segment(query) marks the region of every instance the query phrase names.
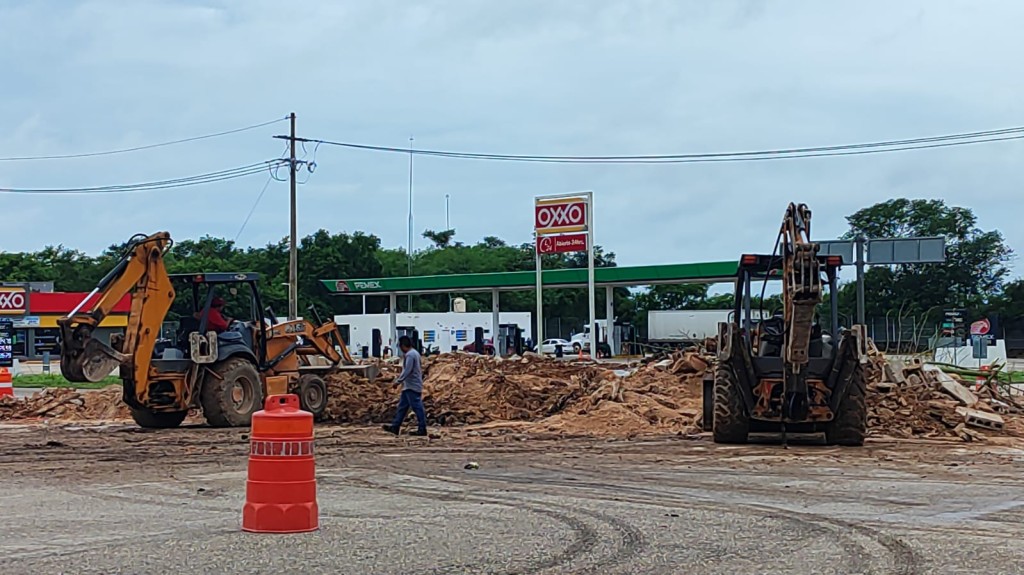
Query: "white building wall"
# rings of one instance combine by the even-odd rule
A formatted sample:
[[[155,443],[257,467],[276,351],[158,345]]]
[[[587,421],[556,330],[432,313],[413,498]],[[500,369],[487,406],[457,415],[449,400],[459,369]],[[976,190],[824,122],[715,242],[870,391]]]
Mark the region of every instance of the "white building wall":
[[[454,345],[460,349],[473,341],[475,329],[482,326],[485,330],[484,339],[492,339],[492,314],[488,312],[457,313],[453,312],[433,312],[429,313],[397,313],[397,327],[411,326],[417,329],[425,346],[437,347],[443,352],[449,352]],[[349,339],[347,343],[352,354],[358,358],[363,346],[372,347],[373,328],[380,329],[384,347],[389,346],[390,333],[389,314],[384,314],[369,314],[335,315],[334,320],[339,327],[349,325]],[[532,338],[531,320],[531,312],[500,312],[498,321],[502,324],[517,324],[523,331],[523,339]]]

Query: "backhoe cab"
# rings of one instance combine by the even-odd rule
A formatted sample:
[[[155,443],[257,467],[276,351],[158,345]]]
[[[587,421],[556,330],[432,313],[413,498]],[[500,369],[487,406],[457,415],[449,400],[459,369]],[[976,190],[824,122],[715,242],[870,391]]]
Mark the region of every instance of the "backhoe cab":
[[[790,205],[783,227],[778,255],[743,255],[739,264],[734,302],[734,321],[719,324],[717,343],[718,361],[712,378],[705,378],[704,422],[712,432],[715,443],[746,443],[752,433],[791,434],[824,434],[825,442],[832,445],[863,445],[867,426],[866,389],[862,368],[866,358],[867,340],[863,326],[856,325],[841,331],[838,323],[837,274],[842,262],[841,256],[818,255],[819,245],[807,241],[811,212],[804,206]],[[774,280],[783,282],[783,310],[768,319],[754,322],[751,301],[752,286]],[[817,320],[817,307],[822,303],[825,286],[830,294],[830,324],[825,330]]]
[[[355,365],[334,323],[299,320],[278,323],[269,309],[263,307],[257,284],[259,277],[253,273],[218,273],[167,275],[162,257],[171,245],[166,232],[147,237],[134,236],[123,259],[93,291],[102,295],[91,311],[77,310],[58,321],[61,331],[61,366],[64,377],[75,382],[100,381],[117,368],[124,387],[123,397],[138,425],[157,428],[180,426],[190,408],[201,407],[208,424],[219,427],[249,425],[252,414],[261,408],[269,389],[277,393],[298,393],[302,408],[319,417],[327,404],[327,391],[323,376],[346,367],[357,368],[370,378],[374,375]],[[92,331],[125,293],[132,293],[131,313],[124,336],[112,336],[109,346],[91,337]],[[162,324],[176,297],[175,285],[191,291],[191,315],[183,316],[174,339],[158,339]],[[248,307],[248,314],[229,322],[228,329],[220,333],[208,329],[212,303],[218,296],[236,307]]]

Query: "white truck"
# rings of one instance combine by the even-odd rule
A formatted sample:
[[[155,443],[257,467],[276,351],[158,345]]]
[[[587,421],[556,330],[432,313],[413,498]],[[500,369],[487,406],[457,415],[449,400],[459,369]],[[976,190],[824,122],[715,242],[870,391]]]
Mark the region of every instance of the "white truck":
[[[614,339],[613,334],[606,333],[607,327],[607,320],[600,320],[594,320],[597,325],[598,329],[597,337],[600,357],[610,357],[613,352],[612,340]],[[585,324],[583,332],[572,335],[569,341],[573,344],[572,353],[577,354],[582,350],[587,353],[590,353],[590,326]]]
[[[648,344],[655,348],[678,348],[702,342],[707,338],[717,336],[718,323],[731,321],[733,310],[649,310],[647,316]],[[752,310],[752,318],[759,319],[759,310]],[[765,310],[764,315],[770,315]]]

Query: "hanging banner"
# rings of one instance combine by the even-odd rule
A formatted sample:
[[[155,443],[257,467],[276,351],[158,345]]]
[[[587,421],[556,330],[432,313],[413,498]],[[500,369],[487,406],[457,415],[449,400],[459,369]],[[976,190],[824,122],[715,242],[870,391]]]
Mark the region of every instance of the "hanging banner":
[[[553,235],[539,236],[536,241],[537,252],[541,254],[568,253],[586,251],[588,245],[586,232],[576,234]]]

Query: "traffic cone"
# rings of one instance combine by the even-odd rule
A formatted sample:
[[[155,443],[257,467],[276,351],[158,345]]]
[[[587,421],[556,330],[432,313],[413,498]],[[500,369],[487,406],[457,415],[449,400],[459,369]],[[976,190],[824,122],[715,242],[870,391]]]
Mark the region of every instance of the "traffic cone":
[[[299,397],[293,394],[267,396],[264,409],[252,415],[246,499],[243,510],[242,529],[249,532],[268,533],[297,533],[318,530],[318,506],[316,498],[313,415],[299,409]]]
[[[13,380],[12,375],[8,368],[4,367],[0,369],[0,397],[10,396],[14,397]]]

